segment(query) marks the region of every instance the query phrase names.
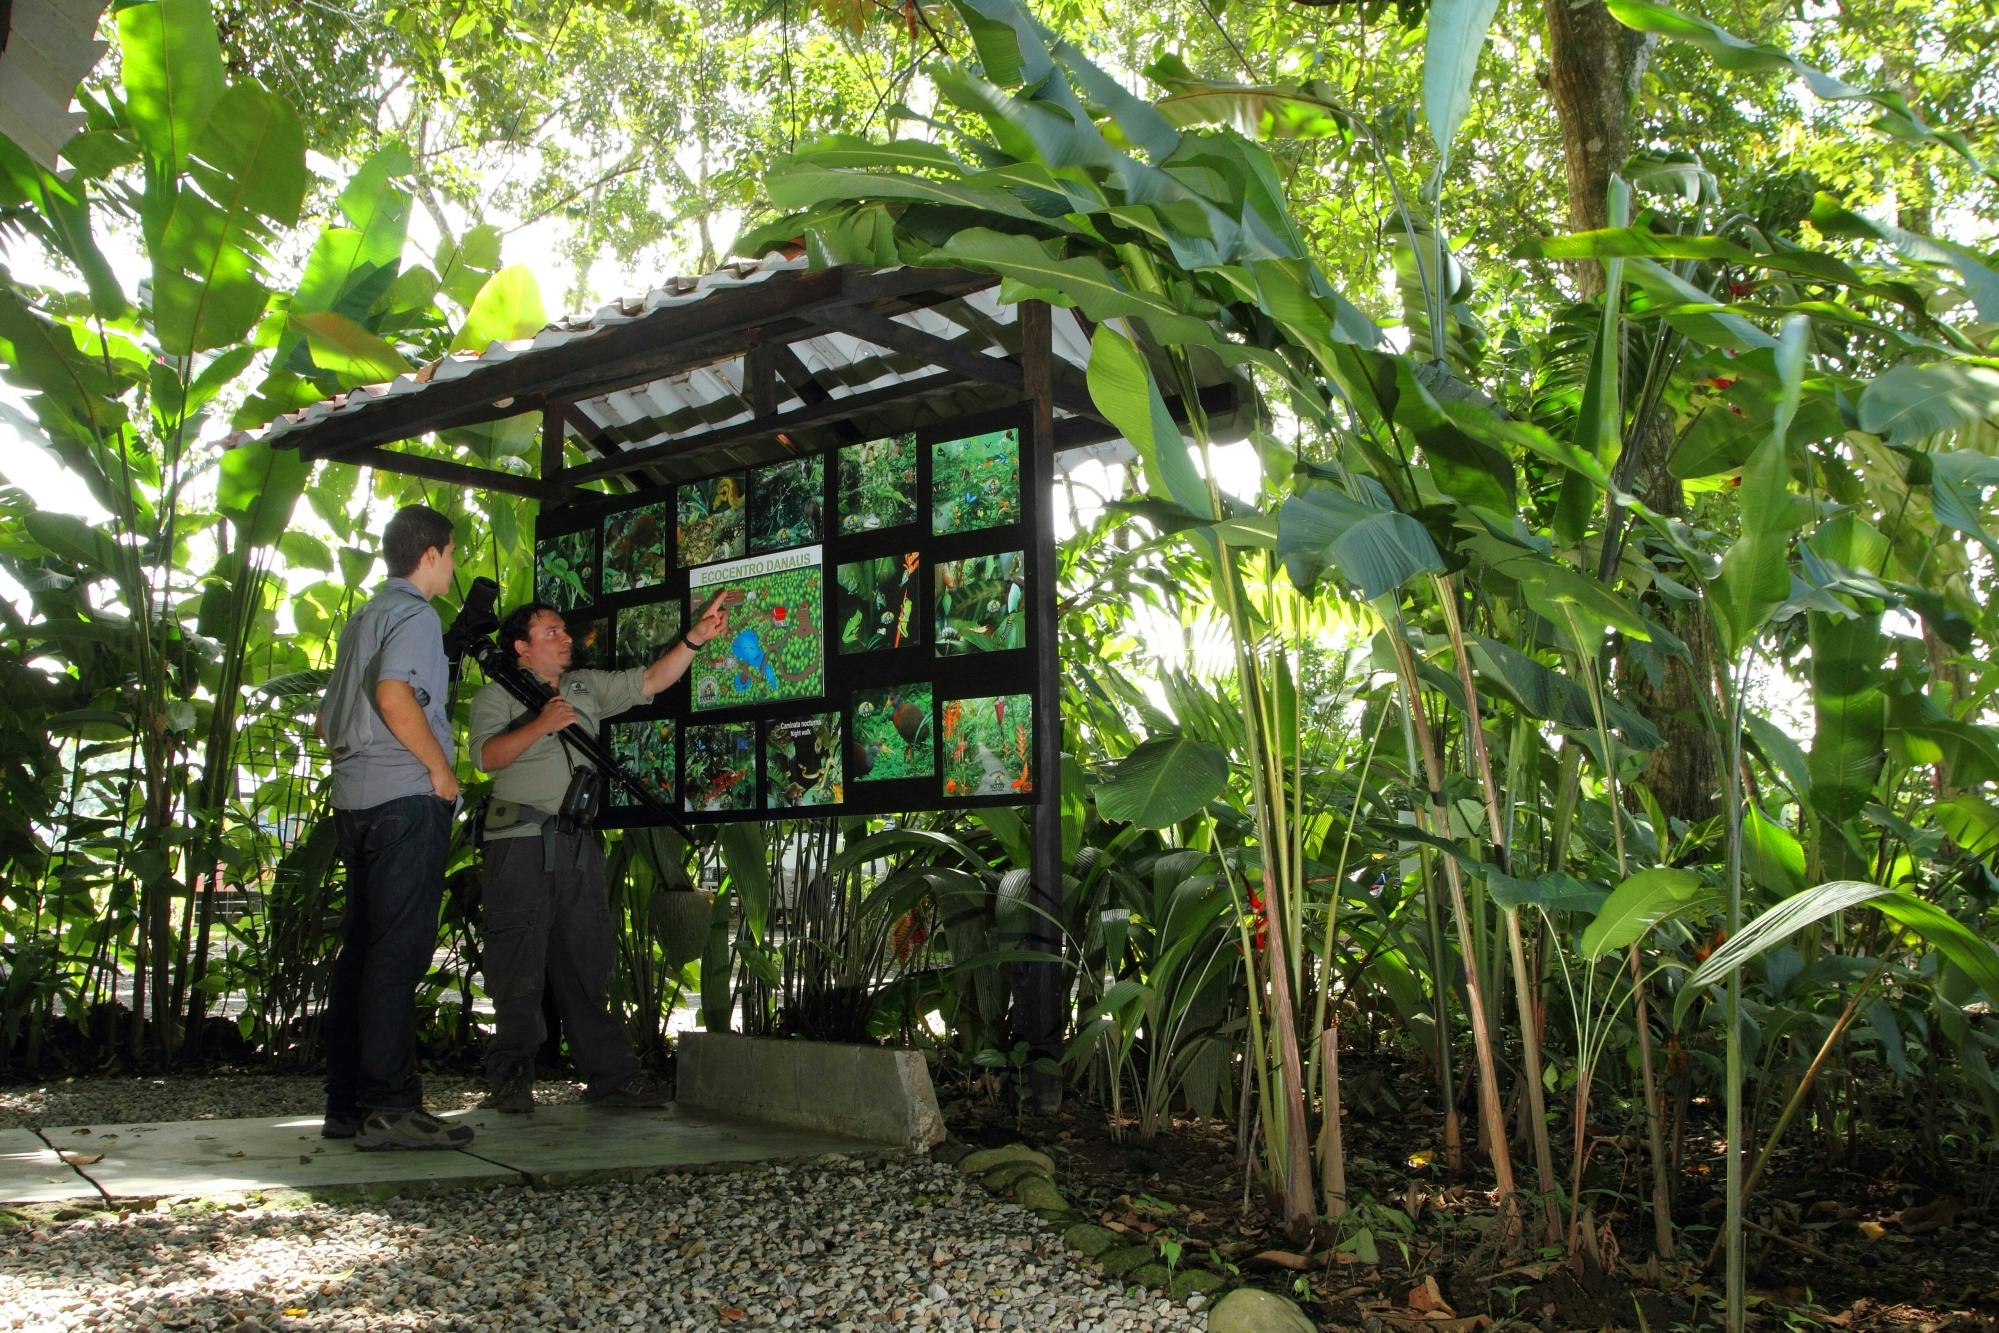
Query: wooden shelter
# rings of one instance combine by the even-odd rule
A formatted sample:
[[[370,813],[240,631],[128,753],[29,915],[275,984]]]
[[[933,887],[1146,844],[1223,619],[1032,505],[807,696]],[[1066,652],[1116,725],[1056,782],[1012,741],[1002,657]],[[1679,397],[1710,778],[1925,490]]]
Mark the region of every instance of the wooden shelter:
[[[553,324],[534,337],[451,357],[396,381],[328,399],[271,423],[262,438],[312,459],[329,459],[539,500],[545,509],[603,505],[632,486],[674,483],[931,425],[1001,414],[1025,420],[1020,449],[1028,561],[1051,572],[1056,558],[1052,491],[1057,468],[1083,450],[1128,459],[1132,452],[1092,404],[1084,382],[1090,333],[1076,313],[1035,301],[1002,303],[994,276],[954,269],[833,267],[812,270],[798,257],[773,256],[662,285],[642,298],[609,304],[588,318]],[[1049,592],[1031,608],[1036,675],[1034,767],[1042,777],[1035,790],[1030,948],[1059,957],[1061,728],[1055,597]],[[1059,1054],[1061,970],[1048,965],[1016,979],[1017,1030],[1039,1054]],[[451,447],[452,433],[528,415],[539,416],[539,448],[511,452],[489,433],[469,451]],[[1222,433],[1246,409],[1249,395],[1218,368],[1199,407]],[[416,452],[392,446],[442,435]],[[1177,419],[1186,419],[1186,404],[1168,401]]]

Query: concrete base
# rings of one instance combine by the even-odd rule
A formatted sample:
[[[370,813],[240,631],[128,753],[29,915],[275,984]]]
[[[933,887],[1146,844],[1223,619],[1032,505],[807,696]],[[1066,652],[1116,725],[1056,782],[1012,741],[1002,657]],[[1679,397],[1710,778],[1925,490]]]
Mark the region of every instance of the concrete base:
[[[855,1137],[731,1119],[677,1106],[660,1111],[624,1111],[559,1104],[522,1117],[474,1110],[445,1116],[475,1126],[475,1142],[460,1151],[359,1152],[348,1142],[322,1139],[319,1116],[50,1128],[38,1135],[23,1129],[0,1134],[0,1203],[119,1202],[296,1190],[321,1197],[380,1196],[509,1185],[559,1185],[601,1180],[630,1180],[667,1172],[722,1170],[768,1161],[879,1154],[884,1146]],[[75,1154],[68,1163],[47,1142]]]
[[[807,1130],[840,1134],[901,1148],[925,1149],[945,1138],[942,1118],[924,1060],[918,1051],[780,1039],[759,1039],[724,1033],[684,1032],[678,1043],[677,1083],[679,1103],[686,1107]]]

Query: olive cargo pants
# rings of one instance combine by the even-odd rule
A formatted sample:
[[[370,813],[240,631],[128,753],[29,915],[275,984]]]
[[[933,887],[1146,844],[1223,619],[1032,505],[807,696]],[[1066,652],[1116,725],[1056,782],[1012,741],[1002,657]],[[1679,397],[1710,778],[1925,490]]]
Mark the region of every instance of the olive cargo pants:
[[[486,988],[496,1007],[496,1030],[486,1064],[489,1083],[496,1086],[517,1069],[531,1070],[546,1033],[541,1006],[545,980],[567,1035],[577,1071],[593,1092],[614,1090],[640,1067],[621,1024],[607,1007],[615,957],[603,852],[593,835],[549,833],[553,867],[545,870],[542,836],[489,841],[484,848],[484,955]]]

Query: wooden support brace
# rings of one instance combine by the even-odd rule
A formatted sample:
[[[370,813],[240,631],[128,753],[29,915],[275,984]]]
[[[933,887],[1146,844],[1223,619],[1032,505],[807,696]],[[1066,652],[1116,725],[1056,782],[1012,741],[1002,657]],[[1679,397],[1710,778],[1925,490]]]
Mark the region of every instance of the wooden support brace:
[[[937,366],[954,370],[964,377],[1013,389],[1023,385],[1023,363],[1007,358],[990,357],[897,320],[858,309],[842,308],[810,313],[807,318],[814,323],[908,355],[920,356]],[[1098,418],[1102,416],[1085,390],[1055,383],[1052,353],[1045,377],[1051,402],[1071,413]],[[1029,337],[1023,323],[1023,341]]]

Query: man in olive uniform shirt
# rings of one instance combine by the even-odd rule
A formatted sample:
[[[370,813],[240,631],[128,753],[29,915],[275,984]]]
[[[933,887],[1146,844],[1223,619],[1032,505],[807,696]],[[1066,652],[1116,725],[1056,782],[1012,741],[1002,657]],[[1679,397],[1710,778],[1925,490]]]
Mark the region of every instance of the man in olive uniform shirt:
[[[573,646],[560,613],[537,601],[510,612],[499,629],[498,642],[556,694],[537,712],[525,708],[497,683],[487,683],[472,701],[470,747],[481,769],[495,777],[485,839],[485,980],[496,1007],[496,1032],[487,1063],[488,1109],[531,1112],[534,1060],[545,1037],[541,1000],[547,982],[590,1101],[613,1106],[659,1106],[671,1099],[668,1090],[641,1071],[621,1025],[607,1006],[616,955],[603,852],[594,832],[561,830],[554,819],[582,757],[557,734],[573,725],[594,734],[601,722],[649,700],[684,676],[695,653],[726,627],[726,597],[717,597],[695,623],[650,666],[619,671],[569,670]]]

